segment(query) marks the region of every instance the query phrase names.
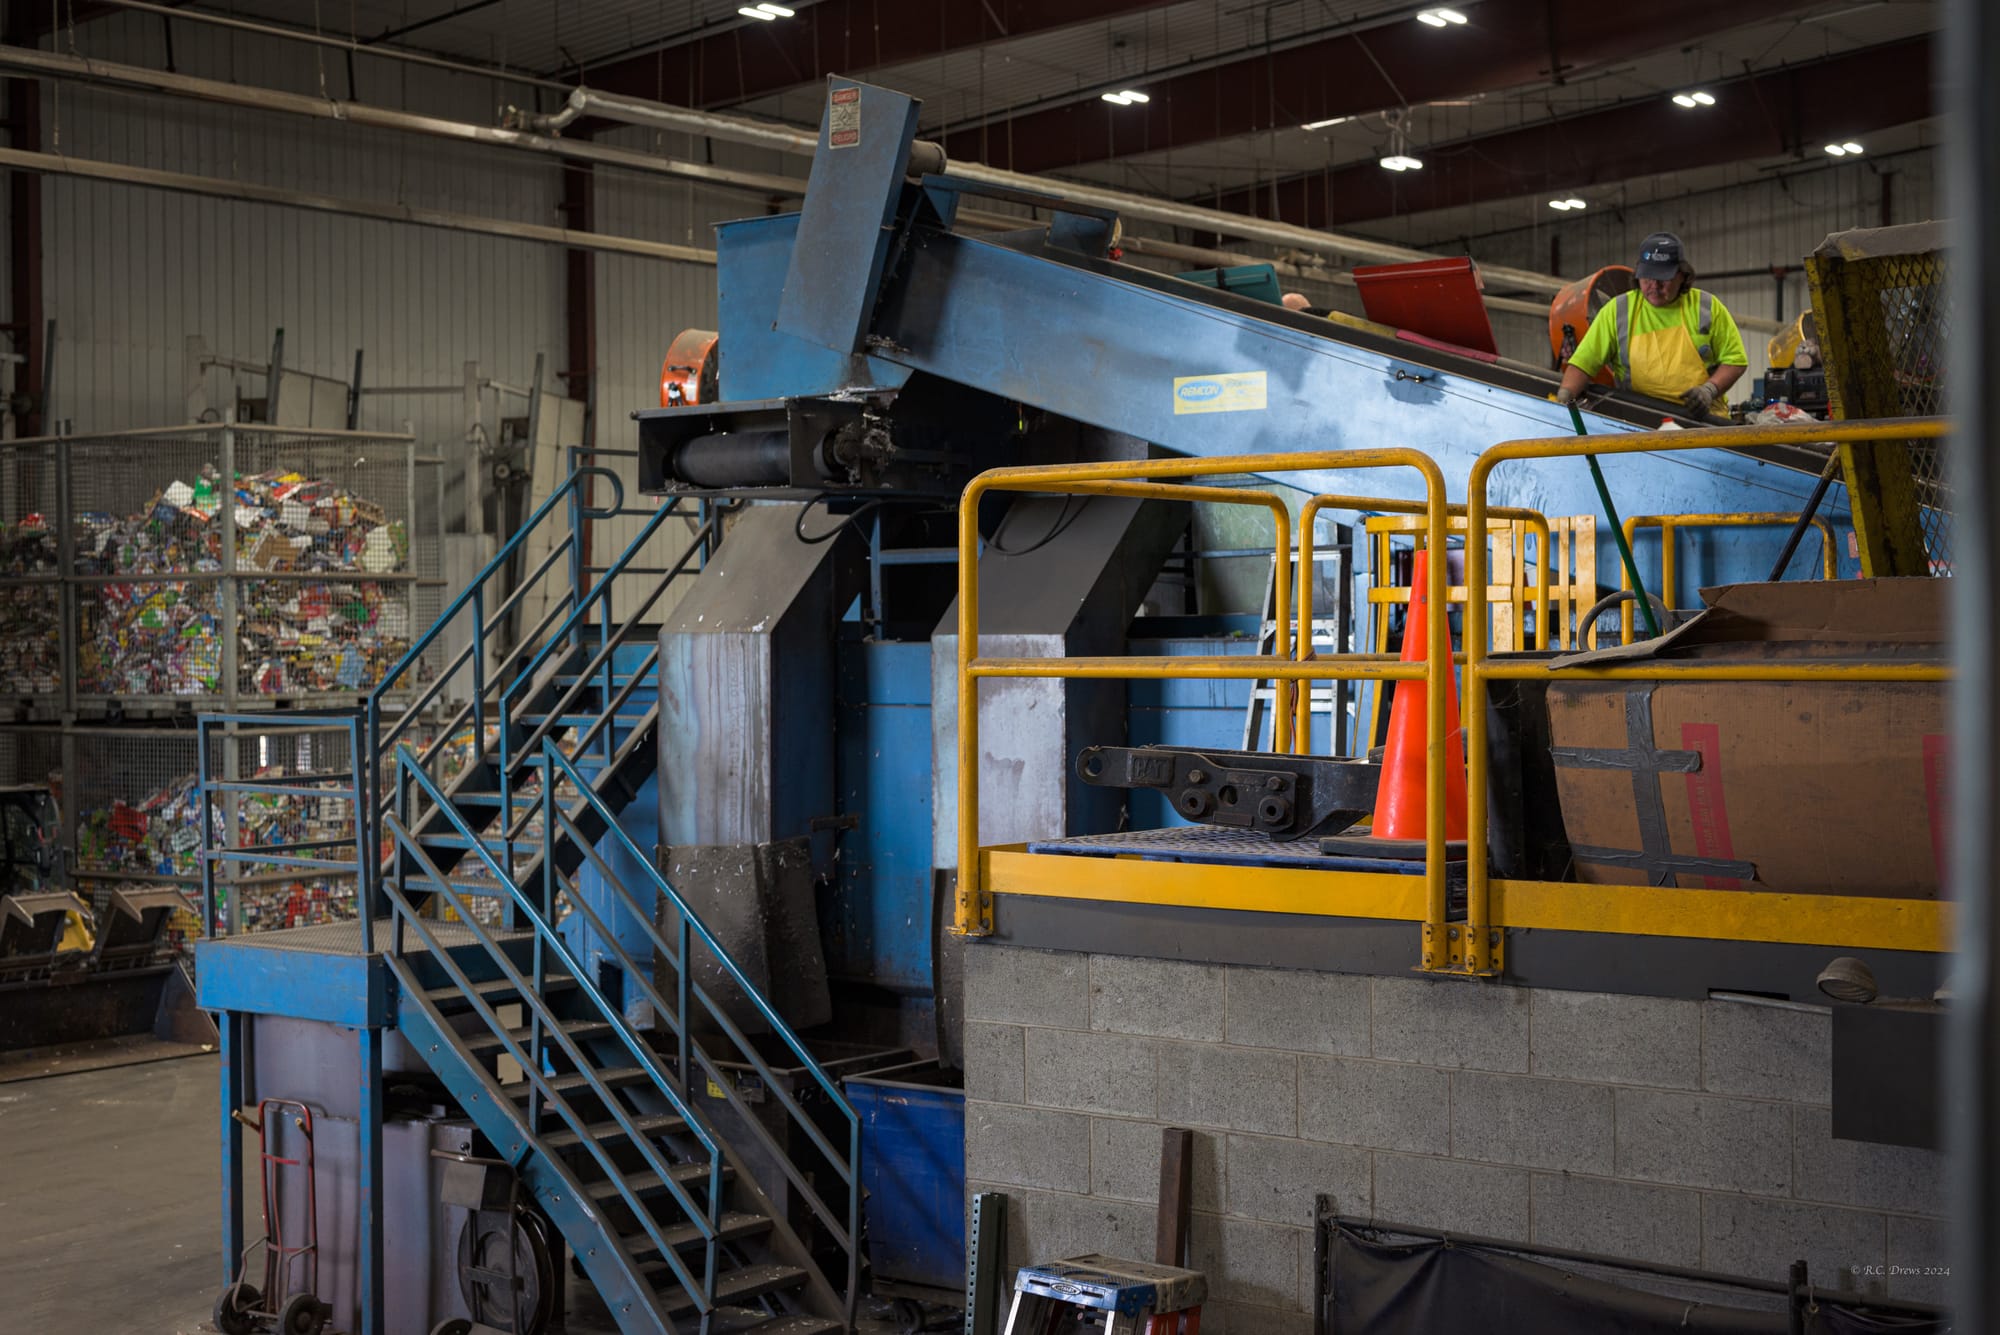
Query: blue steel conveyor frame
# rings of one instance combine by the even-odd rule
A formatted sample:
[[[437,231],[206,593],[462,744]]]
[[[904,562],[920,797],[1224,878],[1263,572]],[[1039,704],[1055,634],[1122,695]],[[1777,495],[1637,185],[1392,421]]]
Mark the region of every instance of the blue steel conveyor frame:
[[[884,366],[917,372],[1197,457],[1387,446],[1416,447],[1438,461],[1456,503],[1478,452],[1499,440],[1565,433],[1570,414],[1551,400],[1556,376],[1370,333],[1114,261],[1120,222],[1105,211],[939,173],[912,177],[912,164],[930,156],[914,141],[914,101],[885,89],[834,78],[829,96],[860,90],[861,144],[829,149],[825,124],[801,214],[765,222],[794,229],[781,293],[725,293],[725,302],[760,301],[766,327],[784,339],[758,348],[760,384],[793,379],[789,395],[834,395],[882,385]],[[1614,495],[1641,497],[1652,511],[1686,512],[1757,507],[1796,512],[1824,457],[1790,448],[1703,456],[1629,455],[1603,461]],[[1494,504],[1530,506],[1548,514],[1596,514],[1599,503],[1587,469],[1521,470],[1493,495]],[[1680,420],[1677,405],[1614,392],[1594,400],[1584,419],[1591,435],[1618,434]],[[951,230],[966,196],[998,197],[1046,216],[1017,232],[974,238]],[[658,456],[692,419],[710,429],[737,404],[640,411],[642,455]],[[1728,534],[1714,540],[1718,576],[1753,578],[1753,547]],[[1305,473],[1285,480],[1308,491],[1335,490],[1333,473]],[[1406,478],[1384,493],[1418,500]],[[838,387],[826,384],[828,367],[840,367]]]

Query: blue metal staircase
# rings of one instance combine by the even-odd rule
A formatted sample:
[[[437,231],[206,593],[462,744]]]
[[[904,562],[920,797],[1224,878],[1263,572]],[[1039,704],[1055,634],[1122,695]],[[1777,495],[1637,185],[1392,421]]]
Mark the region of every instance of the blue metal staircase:
[[[608,566],[593,571],[583,554],[585,523],[622,512],[622,484],[608,469],[577,468],[373,693],[366,708],[374,790],[361,804],[378,825],[362,842],[385,853],[370,892],[376,916],[387,912],[386,964],[396,987],[395,1023],[556,1227],[624,1331],[808,1334],[852,1329],[859,1279],[859,1123],[844,1095],[617,818],[658,767],[657,643],[647,644],[645,620],[675,578],[694,572],[719,540],[719,517],[703,513],[682,556],[666,569],[642,570],[636,560],[677,510],[661,507]],[[817,1078],[831,1112],[804,1109],[701,978],[733,979],[779,1045]],[[795,1229],[703,1108],[721,1096],[812,1221]],[[488,629],[535,619],[532,628],[495,663],[487,663]],[[728,1068],[750,1068],[764,1083],[763,1117],[746,1105]],[[430,673],[401,717],[388,718],[384,702]],[[534,566],[504,595],[499,584],[517,551]],[[441,665],[438,647],[455,625],[469,642]],[[455,685],[465,703],[441,721],[432,706]],[[602,481],[614,492],[608,508],[589,504],[585,489]],[[576,879],[587,868],[597,888],[582,894]],[[782,1151],[768,1121],[796,1148]],[[650,1006],[650,1027],[633,1023]]]

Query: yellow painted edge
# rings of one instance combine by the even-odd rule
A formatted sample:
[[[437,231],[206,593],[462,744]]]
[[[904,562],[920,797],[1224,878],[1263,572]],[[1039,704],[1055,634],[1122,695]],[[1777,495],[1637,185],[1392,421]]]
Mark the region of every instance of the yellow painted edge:
[[[1935,952],[1951,949],[1951,905],[1937,901],[1809,894],[1494,880],[1490,888],[1492,922],[1509,929],[1540,928],[1556,930]]]
[[[1423,877],[1291,868],[1263,868],[1025,852],[1020,844],[981,849],[981,884],[994,893],[1261,912],[1386,919],[1421,922],[1425,915],[1425,882]]]
[[[1496,880],[1490,884],[1492,927],[1932,952],[1951,950],[1952,906],[1947,902],[1806,894]],[[994,893],[1214,909],[1423,922],[1424,882],[1420,877],[1291,868],[1261,868],[1025,852],[1022,844],[981,849],[982,884]]]

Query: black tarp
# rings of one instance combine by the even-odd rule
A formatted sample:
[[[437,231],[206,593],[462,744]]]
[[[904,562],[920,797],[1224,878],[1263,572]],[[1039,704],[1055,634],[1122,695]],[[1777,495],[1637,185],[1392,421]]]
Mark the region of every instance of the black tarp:
[[[1325,1335],[1421,1335],[1460,1330],[1531,1332],[1535,1335],[1785,1335],[1797,1327],[1815,1335],[1945,1335],[1950,1323],[1934,1316],[1884,1310],[1816,1293],[1801,1313],[1802,1327],[1795,1326],[1786,1294],[1732,1284],[1722,1278],[1623,1271],[1613,1262],[1579,1264],[1497,1245],[1440,1237],[1382,1233],[1337,1220],[1324,1220],[1323,1255],[1326,1259],[1319,1304]]]

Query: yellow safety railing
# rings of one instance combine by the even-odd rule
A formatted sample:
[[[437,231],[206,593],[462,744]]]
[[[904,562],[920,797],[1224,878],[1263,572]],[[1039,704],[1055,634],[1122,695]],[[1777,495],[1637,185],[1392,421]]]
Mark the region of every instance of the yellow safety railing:
[[[1691,914],[1709,914],[1718,931],[1734,921],[1778,922],[1814,897],[1739,891],[1693,891],[1670,887],[1582,886],[1522,883],[1517,897],[1504,882],[1497,889],[1488,877],[1486,792],[1489,766],[1486,700],[1490,682],[1508,679],[1585,680],[1938,682],[1950,677],[1944,665],[1805,662],[1678,663],[1659,660],[1631,666],[1580,666],[1557,669],[1542,663],[1490,662],[1480,637],[1467,637],[1464,674],[1468,792],[1483,796],[1467,803],[1467,885],[1463,972],[1478,975],[1498,971],[1504,928],[1544,926],[1602,930],[1679,922]],[[1950,433],[1946,419],[1928,418],[1781,427],[1748,427],[1517,440],[1490,447],[1476,461],[1468,478],[1468,517],[1475,531],[1485,525],[1488,483],[1495,469],[1511,461],[1800,443],[1937,440]],[[1881,941],[1912,939],[1898,901],[1846,899],[1810,909],[1883,918]],[[1485,554],[1480,544],[1468,545],[1465,580],[1472,595],[1467,620],[1483,625],[1486,601]],[[1496,898],[1511,911],[1496,913]],[[1941,916],[1943,905],[1923,904]],[[1749,939],[1791,939],[1783,935]]]
[[[1732,527],[1792,527],[1798,516],[1781,512],[1740,512],[1675,515],[1636,515],[1625,520],[1623,526],[1628,545],[1633,543],[1639,528],[1661,529],[1661,599],[1669,610],[1678,606],[1677,558],[1676,537],[1681,529]],[[1837,578],[1836,553],[1832,526],[1823,518],[1815,515],[1810,522],[1819,534],[1823,579]],[[1622,643],[1631,644],[1635,637],[1633,605],[1629,600],[1620,606]],[[1621,589],[1631,592],[1630,576],[1620,562]]]
[[[1315,525],[1322,510],[1374,511],[1389,514],[1424,516],[1427,508],[1424,502],[1350,495],[1324,494],[1311,497],[1302,507],[1300,517],[1297,657],[1304,661],[1316,657],[1312,645]],[[1551,528],[1546,517],[1530,508],[1494,507],[1489,519],[1523,523],[1537,538],[1535,598],[1538,648],[1548,648],[1549,588],[1551,569]],[[1310,690],[1299,694],[1293,731],[1293,750],[1300,755],[1311,753],[1311,709]],[[1447,531],[1470,531],[1464,504],[1447,503]],[[1445,598],[1449,601],[1453,591],[1447,577]]]
[[[1050,659],[986,658],[979,655],[977,510],[989,491],[1137,495],[1268,504],[1262,494],[1170,482],[1236,472],[1259,474],[1411,466],[1425,479],[1424,536],[1439,551],[1451,526],[1440,473],[1430,457],[1408,449],[1388,449],[1002,469],[980,475],[966,491],[960,517],[957,932],[974,935],[990,932],[996,892],[1095,900],[1409,922],[1422,927],[1418,969],[1435,975],[1486,976],[1501,970],[1506,929],[1538,929],[1926,951],[1947,949],[1952,906],[1922,899],[1492,879],[1487,851],[1489,754],[1487,698],[1495,681],[1941,682],[1951,674],[1941,663],[1681,662],[1553,667],[1545,660],[1494,660],[1484,634],[1469,634],[1463,651],[1468,804],[1463,919],[1447,912],[1443,793],[1446,756],[1443,677],[1451,662],[1443,561],[1428,568],[1427,662],[1404,664],[1380,653],[1314,658],[1280,637],[1276,655]],[[1421,680],[1427,683],[1425,877],[1278,865],[1269,868],[1035,855],[1016,847],[979,847],[978,682],[987,677],[1043,678],[1317,680]],[[1468,532],[1483,532],[1495,512],[1485,501],[1493,472],[1510,461],[1792,443],[1936,440],[1949,432],[1942,419],[1906,420],[1521,440],[1498,445],[1482,454],[1471,472],[1464,521]],[[1489,625],[1488,545],[1466,546],[1467,626]],[[1283,573],[1290,526],[1280,518],[1275,550]],[[1315,508],[1386,508],[1340,496]],[[1310,594],[1299,601],[1300,627],[1310,627]]]
[[[1166,480],[1249,474],[1268,477],[1292,473],[1407,467],[1423,478],[1427,540],[1442,551],[1447,524],[1444,478],[1434,459],[1418,450],[1387,448],[1238,456],[1225,459],[1163,459],[994,469],[976,476],[963,493],[959,512],[958,865],[953,930],[968,936],[992,931],[992,895],[985,883],[979,840],[978,760],[979,754],[978,682],[987,678],[1139,679],[1184,678],[1271,680],[1280,684],[1274,710],[1274,750],[1291,750],[1295,683],[1339,679],[1427,681],[1426,872],[1423,900],[1426,941],[1441,941],[1447,916],[1444,813],[1446,693],[1442,674],[1451,670],[1444,561],[1429,567],[1428,662],[1406,664],[1382,654],[1320,659],[1294,657],[1289,623],[1291,546],[1289,517],[1280,501],[1268,494]],[[1076,658],[985,658],[979,652],[979,508],[986,494],[999,491],[1119,496],[1274,505],[1277,634],[1273,655]]]

